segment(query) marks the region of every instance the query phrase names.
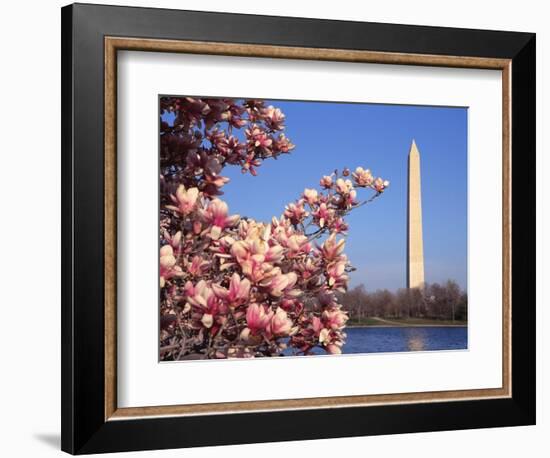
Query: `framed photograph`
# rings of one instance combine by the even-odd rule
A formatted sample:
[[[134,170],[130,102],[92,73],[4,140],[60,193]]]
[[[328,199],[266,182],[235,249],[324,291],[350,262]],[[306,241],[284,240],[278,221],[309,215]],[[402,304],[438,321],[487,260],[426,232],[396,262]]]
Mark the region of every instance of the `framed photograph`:
[[[525,33],[76,4],[62,8],[62,450],[77,454],[535,424],[535,34]]]

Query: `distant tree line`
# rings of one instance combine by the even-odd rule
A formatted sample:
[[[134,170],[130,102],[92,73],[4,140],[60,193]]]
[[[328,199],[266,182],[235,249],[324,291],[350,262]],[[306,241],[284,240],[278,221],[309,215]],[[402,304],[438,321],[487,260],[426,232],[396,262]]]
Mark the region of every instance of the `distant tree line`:
[[[372,317],[387,318],[424,318],[441,320],[462,321],[467,321],[467,293],[461,289],[455,281],[449,280],[443,284],[436,283],[426,284],[424,288],[401,288],[394,292],[385,289],[370,292],[361,284],[340,295],[341,302],[349,312],[350,322],[358,322]]]

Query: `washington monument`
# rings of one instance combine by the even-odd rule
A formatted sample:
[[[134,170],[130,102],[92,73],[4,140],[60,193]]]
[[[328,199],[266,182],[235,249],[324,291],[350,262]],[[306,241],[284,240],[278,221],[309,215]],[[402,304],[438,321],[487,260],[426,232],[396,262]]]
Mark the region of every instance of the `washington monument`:
[[[422,288],[424,285],[424,264],[423,245],[422,222],[421,187],[420,156],[415,142],[413,139],[410,149],[408,159],[408,191],[407,214],[407,288]]]

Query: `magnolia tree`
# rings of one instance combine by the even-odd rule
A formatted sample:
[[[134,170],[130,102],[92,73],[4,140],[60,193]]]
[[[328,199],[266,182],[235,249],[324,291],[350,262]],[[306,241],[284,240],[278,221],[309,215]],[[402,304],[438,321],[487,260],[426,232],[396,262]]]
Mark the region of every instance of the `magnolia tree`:
[[[344,218],[350,211],[371,201],[383,192],[389,183],[359,167],[351,174],[347,169],[321,177],[319,189],[306,188],[296,201],[288,204],[280,217],[275,217],[269,222],[260,222],[229,213],[228,204],[219,197],[228,181],[221,173],[225,166],[239,166],[243,173],[257,174],[257,170],[267,159],[290,153],[295,147],[283,133],[285,117],[281,110],[258,100],[207,99],[166,97],[161,99],[160,254],[160,311],[161,315],[160,356],[164,360],[270,356],[285,354],[307,355],[320,348],[331,354],[340,354],[346,338],[344,330],[348,316],[337,301],[336,292],[345,292],[351,266],[344,252],[344,236],[348,228]],[[358,201],[357,187],[372,191],[366,200]]]

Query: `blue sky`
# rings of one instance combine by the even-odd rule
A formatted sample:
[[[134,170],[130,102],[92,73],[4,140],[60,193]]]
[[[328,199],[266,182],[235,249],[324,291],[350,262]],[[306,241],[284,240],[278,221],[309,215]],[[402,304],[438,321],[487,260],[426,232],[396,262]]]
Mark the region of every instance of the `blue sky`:
[[[317,187],[320,177],[337,169],[363,167],[392,182],[384,194],[373,202],[352,212],[347,218],[350,228],[347,238],[346,252],[357,270],[351,276],[351,286],[363,283],[369,291],[387,287],[391,290],[404,287],[406,270],[407,158],[411,142],[414,138],[420,152],[421,168],[425,269],[426,281],[430,283],[454,279],[465,289],[467,285],[467,108],[286,101],[270,101],[266,103],[279,107],[286,115],[286,134],[296,146],[290,155],[283,155],[277,160],[266,160],[258,170],[258,176],[242,175],[238,167],[228,167],[222,172],[232,180],[225,186],[223,199],[228,203],[231,212],[266,221],[281,214],[286,204],[296,199],[306,187]],[[367,192],[361,189],[358,197],[367,196]]]

